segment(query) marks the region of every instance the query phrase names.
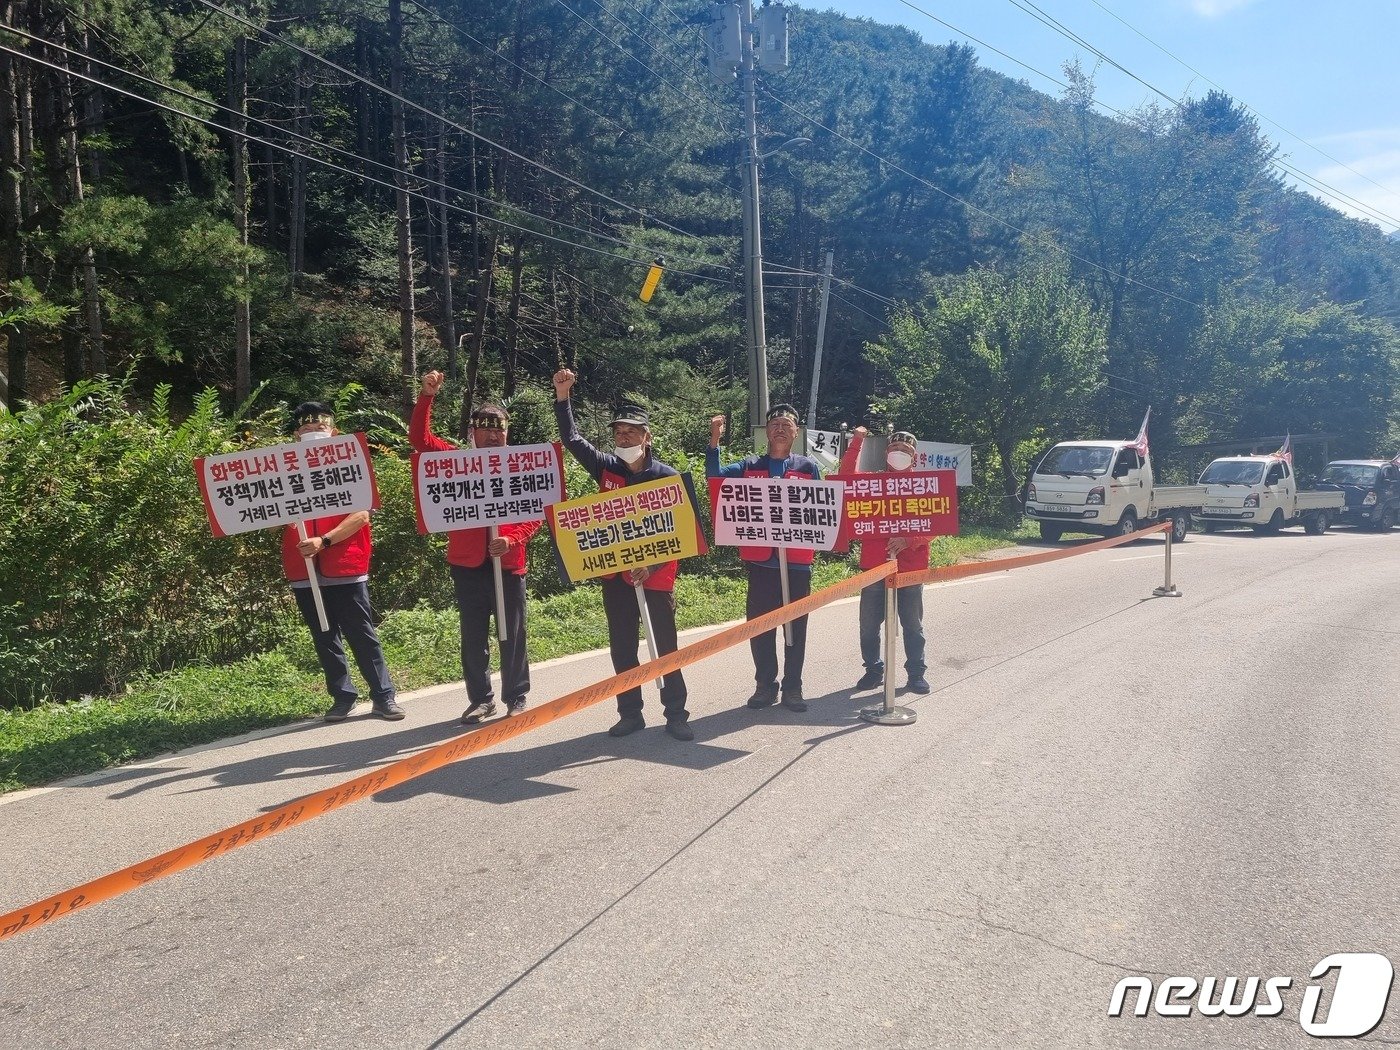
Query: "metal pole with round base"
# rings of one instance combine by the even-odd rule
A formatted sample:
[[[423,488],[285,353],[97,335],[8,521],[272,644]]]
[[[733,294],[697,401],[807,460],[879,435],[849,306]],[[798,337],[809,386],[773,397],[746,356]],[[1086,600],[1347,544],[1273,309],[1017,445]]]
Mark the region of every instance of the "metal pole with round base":
[[[884,702],[882,706],[862,709],[859,716],[866,722],[883,725],[903,725],[913,723],[918,715],[913,709],[894,706],[894,674],[898,623],[897,612],[897,590],[894,584],[896,576],[886,581]]]

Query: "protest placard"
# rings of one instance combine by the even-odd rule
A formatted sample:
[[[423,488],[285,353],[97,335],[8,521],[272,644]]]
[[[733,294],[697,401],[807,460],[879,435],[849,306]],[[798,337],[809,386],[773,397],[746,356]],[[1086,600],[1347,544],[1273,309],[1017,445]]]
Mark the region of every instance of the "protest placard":
[[[845,485],[843,543],[866,539],[886,539],[902,536],[921,538],[958,534],[958,510],[956,476],[952,470],[926,472],[909,471],[876,473],[847,476],[835,475],[828,479]]]
[[[565,575],[574,583],[626,570],[649,567],[705,553],[708,548],[700,529],[688,477],[683,475],[665,478],[561,502],[547,509],[550,527]]]
[[[712,480],[716,545],[773,547],[783,549],[795,547],[830,550],[836,542],[841,524],[844,489],[843,484],[802,478],[726,478]]]
[[[805,453],[816,462],[823,473],[829,473],[837,470],[842,452],[840,432],[809,429],[805,431]]]
[[[547,507],[565,498],[562,450],[558,444],[544,443],[528,445],[454,449],[413,455],[415,502],[419,532],[435,533],[544,519]]]
[[[361,432],[315,441],[289,443],[195,459],[194,464],[204,504],[214,536],[229,536],[331,515],[378,509],[379,501],[365,437]]]

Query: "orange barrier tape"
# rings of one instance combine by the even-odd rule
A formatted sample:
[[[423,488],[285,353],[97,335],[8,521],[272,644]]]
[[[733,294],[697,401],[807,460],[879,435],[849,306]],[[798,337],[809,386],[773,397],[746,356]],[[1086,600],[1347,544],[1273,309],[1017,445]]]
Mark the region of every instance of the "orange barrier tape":
[[[1137,531],[1131,534],[1044,552],[982,562],[967,563],[906,573],[895,573],[888,585],[894,587],[902,587],[1003,571],[1057,560],[1117,546],[1151,534],[1169,531],[1172,526],[1172,522],[1163,522]]]
[[[745,623],[735,625],[657,659],[569,693],[515,716],[500,720],[375,771],[296,800],[267,813],[1,916],[0,941],[244,846],[457,761],[699,661],[858,591],[893,574],[895,565],[891,562],[857,575]]]

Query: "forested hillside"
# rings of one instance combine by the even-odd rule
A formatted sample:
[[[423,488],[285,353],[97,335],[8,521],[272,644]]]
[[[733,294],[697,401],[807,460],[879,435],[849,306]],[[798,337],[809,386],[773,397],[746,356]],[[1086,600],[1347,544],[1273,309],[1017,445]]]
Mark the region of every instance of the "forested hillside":
[[[0,0],[0,324],[11,413],[0,418],[0,696],[4,703],[120,687],[132,674],[274,646],[292,621],[268,535],[231,544],[209,538],[188,465],[193,455],[281,436],[284,404],[334,397],[382,449],[379,594],[391,609],[447,603],[433,542],[414,534],[405,480],[403,414],[425,369],[449,372],[439,425],[451,431],[466,390],[511,404],[520,441],[552,435],[548,377],[562,362],[578,368],[584,426],[600,437],[608,405],[624,393],[650,401],[660,450],[683,465],[705,442],[707,416],[725,410],[739,426],[748,397],[741,217],[743,140],[739,91],[706,72],[705,0],[285,0],[247,5],[219,0]],[[818,425],[899,423],[929,438],[974,443],[977,485],[961,494],[964,522],[1011,521],[1026,460],[1048,440],[1133,433],[1148,405],[1161,462],[1183,444],[1284,433],[1330,433],[1332,454],[1394,453],[1400,244],[1282,183],[1273,146],[1244,108],[1220,93],[1110,119],[1094,103],[1092,78],[1071,67],[1065,98],[1051,98],[981,67],[971,48],[927,46],[909,31],[791,7],[791,70],[758,79],[770,397],[806,405],[818,325],[818,275],[828,249],[835,257]],[[637,292],[656,255],[667,271],[650,304]],[[531,579],[537,594],[553,586],[544,569]]]
[[[265,380],[264,404],[361,382],[382,405],[401,410],[416,371],[436,365],[496,398],[538,387],[560,360],[580,365],[585,398],[633,389],[690,420],[742,402],[745,361],[740,245],[740,114],[737,91],[705,74],[702,0],[411,0],[223,5],[204,0],[4,0],[3,225],[10,400],[49,396],[56,381],[136,367],[143,386],[172,381],[178,400],[211,383],[234,405]],[[905,30],[793,7],[791,71],[761,77],[758,108],[764,149],[797,135],[813,140],[765,162],[763,196],[772,394],[805,403],[817,318],[816,272],[828,247],[836,270],[820,423],[873,418],[892,408],[933,437],[964,438],[1009,451],[1024,439],[1084,430],[1129,431],[1150,402],[1164,443],[1290,430],[1340,432],[1349,451],[1372,452],[1389,440],[1400,246],[1283,184],[1271,163],[1276,151],[1244,109],[1220,94],[1110,120],[1094,109],[1091,80],[1072,70],[1069,96],[1054,100],[982,68],[970,48],[926,46]],[[1083,302],[1076,344],[1021,362],[946,344],[941,292],[984,270],[1007,280],[978,294],[1008,295],[1022,285]],[[660,293],[646,306],[635,293],[654,254],[669,262]],[[1028,399],[1042,411],[999,411]]]

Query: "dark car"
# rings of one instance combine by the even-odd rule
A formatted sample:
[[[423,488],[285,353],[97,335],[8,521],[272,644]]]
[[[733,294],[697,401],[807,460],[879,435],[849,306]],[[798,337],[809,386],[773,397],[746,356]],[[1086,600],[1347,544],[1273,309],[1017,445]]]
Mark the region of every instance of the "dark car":
[[[1393,461],[1377,460],[1344,460],[1330,462],[1316,488],[1344,492],[1346,503],[1344,509],[1336,514],[1339,522],[1382,530],[1392,529],[1400,515],[1400,469]]]

